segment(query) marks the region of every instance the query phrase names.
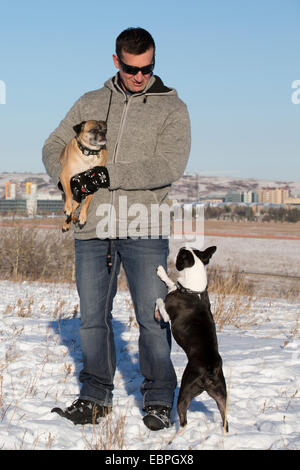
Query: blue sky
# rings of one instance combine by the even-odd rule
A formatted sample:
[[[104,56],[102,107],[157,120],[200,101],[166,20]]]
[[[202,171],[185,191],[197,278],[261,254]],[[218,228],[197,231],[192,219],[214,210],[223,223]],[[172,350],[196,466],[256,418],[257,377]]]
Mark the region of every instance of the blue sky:
[[[41,149],[44,141],[80,95],[89,90],[100,88],[106,79],[115,74],[112,58],[116,35],[129,26],[142,26],[150,31],[157,45],[156,72],[167,85],[176,89],[179,95],[188,105],[192,126],[192,147],[188,170],[206,175],[266,178],[281,180],[300,180],[300,104],[292,104],[292,82],[300,79],[300,0],[188,0],[181,2],[170,0],[153,0],[149,2],[78,0],[16,1],[2,3],[0,9],[0,79],[6,84],[6,104],[0,104],[0,171],[44,171],[41,159]]]

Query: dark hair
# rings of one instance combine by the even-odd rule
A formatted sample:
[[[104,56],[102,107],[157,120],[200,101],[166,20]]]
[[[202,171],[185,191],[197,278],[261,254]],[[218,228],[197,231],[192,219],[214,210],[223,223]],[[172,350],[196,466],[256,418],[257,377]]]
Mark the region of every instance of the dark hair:
[[[153,47],[155,56],[155,44],[153,39],[150,33],[144,29],[139,27],[135,28],[131,27],[120,33],[116,40],[116,55],[122,59],[122,51],[137,55],[141,54]]]

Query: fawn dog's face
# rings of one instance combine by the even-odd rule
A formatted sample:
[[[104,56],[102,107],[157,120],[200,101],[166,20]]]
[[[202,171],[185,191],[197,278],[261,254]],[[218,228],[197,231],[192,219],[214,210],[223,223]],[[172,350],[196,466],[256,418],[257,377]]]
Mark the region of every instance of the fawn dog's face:
[[[99,148],[105,146],[106,142],[106,137],[107,127],[106,122],[93,120],[87,120],[89,121],[84,121],[79,124],[74,126],[73,129],[76,133],[76,138],[80,141],[82,145],[89,147],[94,147]]]

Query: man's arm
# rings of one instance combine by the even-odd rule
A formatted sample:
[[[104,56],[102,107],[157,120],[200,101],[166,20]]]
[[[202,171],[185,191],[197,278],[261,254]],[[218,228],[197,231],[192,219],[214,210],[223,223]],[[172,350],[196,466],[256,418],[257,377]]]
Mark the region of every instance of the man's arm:
[[[110,189],[113,190],[121,188],[127,190],[152,189],[166,186],[179,179],[182,175],[186,166],[190,150],[190,120],[186,106],[182,104],[181,108],[173,112],[169,117],[158,139],[155,154],[151,157],[132,162],[124,162],[108,163],[107,166],[110,177]]]
[[[81,122],[82,121],[80,113],[80,100],[79,98],[56,129],[52,132],[44,144],[42,152],[42,159],[47,172],[51,177],[57,186],[61,169],[59,158],[63,149],[74,136],[73,126]]]

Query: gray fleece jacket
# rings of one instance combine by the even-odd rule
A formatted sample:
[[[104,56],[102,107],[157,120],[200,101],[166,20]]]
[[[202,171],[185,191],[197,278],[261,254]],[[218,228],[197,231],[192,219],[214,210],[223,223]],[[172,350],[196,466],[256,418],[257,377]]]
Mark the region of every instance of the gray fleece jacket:
[[[105,83],[103,88],[86,93],[76,102],[56,129],[50,135],[43,146],[43,162],[47,172],[57,185],[61,168],[59,158],[62,150],[74,136],[73,126],[89,119],[105,120],[109,107],[107,139],[108,162],[107,166],[110,179],[110,188],[100,188],[94,195],[88,211],[87,224],[81,229],[74,227],[74,236],[79,239],[128,237],[134,235],[143,236],[166,235],[170,232],[167,218],[157,216],[157,208],[162,208],[167,202],[168,191],[172,183],[181,177],[186,166],[190,150],[190,121],[186,105],[180,100],[175,90],[166,87],[158,76],[152,76],[145,90],[138,94],[127,95],[118,84],[118,74]]]

